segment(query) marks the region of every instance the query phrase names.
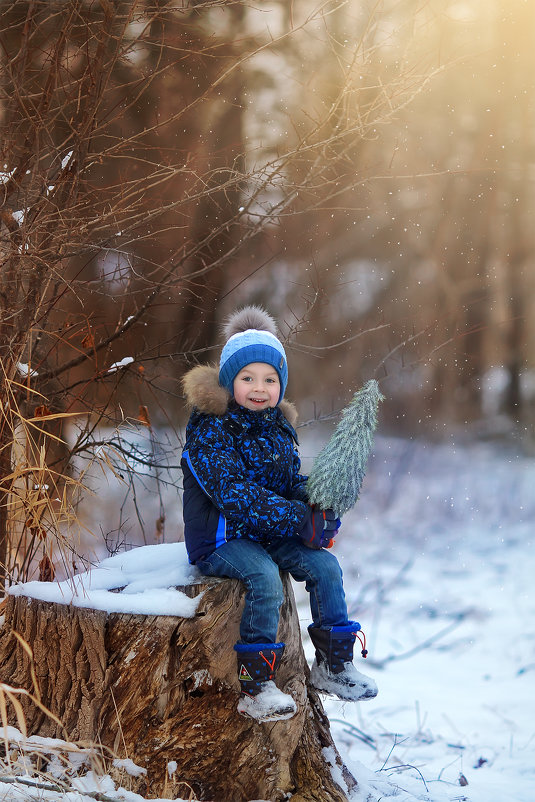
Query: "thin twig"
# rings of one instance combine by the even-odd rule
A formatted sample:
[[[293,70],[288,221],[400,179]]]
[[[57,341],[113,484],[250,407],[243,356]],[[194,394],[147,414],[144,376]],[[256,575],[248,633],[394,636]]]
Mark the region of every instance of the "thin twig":
[[[374,327],[367,329],[333,344],[322,346],[316,346],[294,343],[289,344],[289,348],[293,350],[316,352],[328,351],[345,345],[367,334],[386,328],[390,327],[391,324],[381,324]],[[399,347],[400,347],[406,343],[401,343]],[[385,359],[388,358],[389,354]]]
[[[396,654],[392,654],[380,660],[368,659],[369,664],[376,668],[383,669],[388,663],[400,660],[407,659],[424,650],[440,639],[444,637],[454,630],[464,621],[468,614],[463,612],[458,614],[455,621],[435,634],[426,639],[422,642],[408,651]]]
[[[349,722],[341,719],[329,718],[330,723],[338,723],[343,725],[346,732],[372,748],[376,748],[376,743],[374,738]]]
[[[427,793],[429,790],[427,784],[423,775],[421,771],[416,766],[409,764],[401,764],[394,767],[390,767],[384,771],[394,772],[403,769],[412,769],[418,773],[422,781]]]

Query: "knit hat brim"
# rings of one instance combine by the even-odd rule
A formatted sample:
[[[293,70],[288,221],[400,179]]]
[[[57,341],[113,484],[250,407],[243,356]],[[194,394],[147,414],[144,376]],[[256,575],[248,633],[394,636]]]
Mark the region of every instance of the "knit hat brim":
[[[238,373],[247,365],[253,363],[263,363],[271,365],[278,374],[281,387],[279,402],[284,395],[288,380],[288,370],[285,352],[281,342],[271,332],[253,329],[235,334],[228,340],[223,349],[220,362],[219,379],[220,384],[232,394],[234,380]]]

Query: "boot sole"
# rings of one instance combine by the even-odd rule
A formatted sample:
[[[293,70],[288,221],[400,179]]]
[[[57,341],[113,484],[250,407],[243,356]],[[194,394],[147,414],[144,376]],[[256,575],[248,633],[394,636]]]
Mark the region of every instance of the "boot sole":
[[[345,696],[341,694],[333,692],[332,690],[325,690],[317,686],[313,685],[316,691],[330,698],[335,699],[342,701],[355,702],[365,701],[373,699],[377,697],[377,692],[373,693],[368,692],[356,698],[353,696]]]
[[[296,714],[297,710],[290,710],[284,713],[278,714],[267,714],[264,716],[252,716],[247,712],[238,710],[239,715],[245,718],[261,723],[287,720],[291,718]]]

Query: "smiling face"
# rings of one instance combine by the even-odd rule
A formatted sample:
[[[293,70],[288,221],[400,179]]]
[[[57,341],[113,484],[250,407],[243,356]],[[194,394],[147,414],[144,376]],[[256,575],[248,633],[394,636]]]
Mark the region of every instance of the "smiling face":
[[[233,385],[233,393],[235,401],[240,405],[250,410],[261,410],[276,406],[278,402],[280,393],[280,382],[277,372],[271,365],[264,363],[249,363],[235,377]]]

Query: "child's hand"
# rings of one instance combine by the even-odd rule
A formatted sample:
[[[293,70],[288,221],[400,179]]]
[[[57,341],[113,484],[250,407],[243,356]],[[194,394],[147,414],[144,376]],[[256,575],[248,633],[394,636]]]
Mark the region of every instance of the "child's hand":
[[[308,510],[300,531],[299,536],[305,545],[313,549],[328,548],[332,547],[336,535],[341,525],[340,519],[336,517],[332,509],[322,510],[311,507]]]

